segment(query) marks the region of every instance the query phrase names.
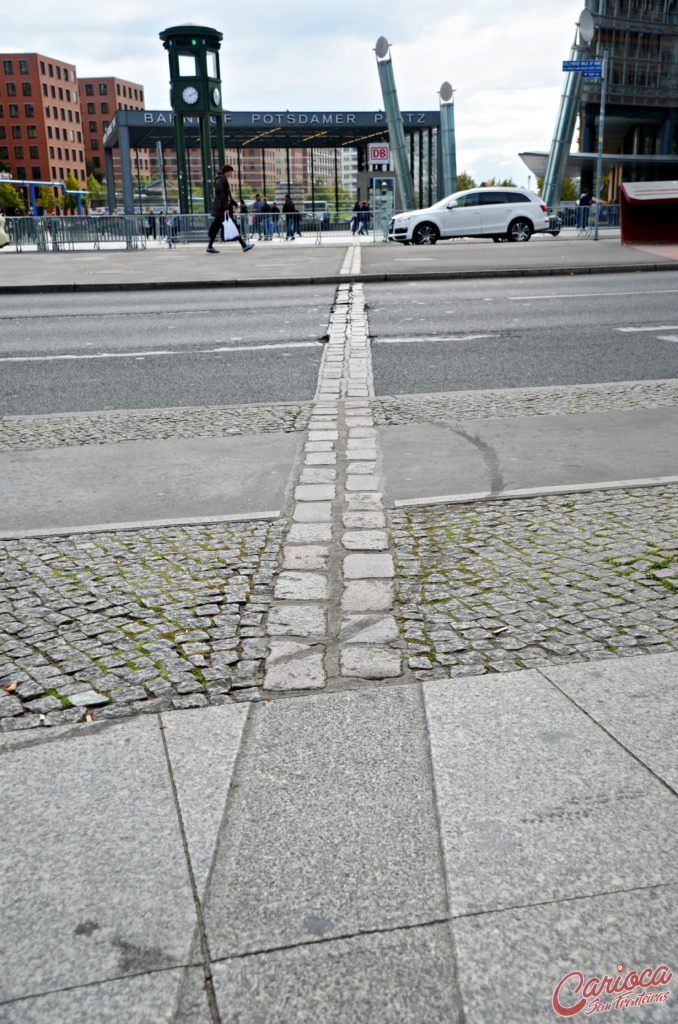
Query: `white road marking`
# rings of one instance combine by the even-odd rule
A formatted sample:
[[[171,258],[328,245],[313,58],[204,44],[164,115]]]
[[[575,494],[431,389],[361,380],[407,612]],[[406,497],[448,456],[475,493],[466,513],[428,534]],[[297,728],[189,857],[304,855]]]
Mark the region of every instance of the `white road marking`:
[[[605,297],[614,297],[618,296],[627,297],[641,295],[641,296],[653,294],[675,294],[678,289],[661,289],[663,290],[640,291],[606,292],[559,293],[532,295],[524,295],[508,296],[508,301],[537,300],[562,299],[582,298]]]
[[[154,356],[184,356],[196,354],[203,354],[258,351],[263,350],[276,350],[320,347],[321,342],[308,342],[273,344],[266,344],[247,346],[225,346],[206,349],[174,350],[154,350],[150,351],[90,353],[76,354],[65,354],[46,356],[18,356],[0,357],[0,363],[17,362],[67,361],[80,360],[132,358],[136,359]]]
[[[617,328],[618,331],[627,333],[653,332],[671,330],[678,330],[678,325],[659,325],[655,326],[629,327],[621,327]]]
[[[659,340],[663,340],[671,342],[675,342],[678,343],[678,334],[676,335],[658,335],[657,338]]]
[[[406,337],[399,338],[395,337],[378,337],[374,339],[374,343],[381,344],[393,344],[429,342],[452,342],[476,340],[499,337],[499,334],[469,334],[471,335],[448,336],[428,336]]]

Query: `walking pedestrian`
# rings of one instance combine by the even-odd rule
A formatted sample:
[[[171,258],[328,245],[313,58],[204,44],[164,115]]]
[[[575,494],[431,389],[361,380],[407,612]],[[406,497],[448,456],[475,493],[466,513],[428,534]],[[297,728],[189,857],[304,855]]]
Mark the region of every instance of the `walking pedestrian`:
[[[0,208],[0,250],[10,244],[10,238],[6,228],[6,221],[4,209]]]
[[[233,166],[225,164],[215,179],[215,196],[212,211],[213,222],[210,226],[208,234],[209,240],[206,252],[215,254],[220,251],[213,246],[220,227],[224,225],[226,216],[229,215],[229,224],[236,233],[231,238],[240,242],[243,252],[249,251],[254,247],[254,243],[245,243],[239,231],[234,216],[237,203],[232,194],[228,177],[233,171]]]
[[[589,218],[589,211],[591,203],[591,196],[587,191],[583,191],[579,196],[577,214],[577,227],[580,229],[584,229],[587,227]]]
[[[297,215],[295,205],[289,194],[285,194],[282,210],[286,218],[286,241],[294,240],[296,228],[296,219]]]
[[[360,206],[358,217],[358,234],[367,234],[368,230],[370,214],[368,205],[366,200],[363,200]]]
[[[352,209],[352,216],[350,222],[350,227],[352,235],[355,235],[359,225],[360,221],[360,201],[357,199]]]
[[[279,239],[280,233],[279,225],[280,221],[280,210],[274,198],[270,206],[270,212],[269,216],[271,228],[271,233],[277,235]]]

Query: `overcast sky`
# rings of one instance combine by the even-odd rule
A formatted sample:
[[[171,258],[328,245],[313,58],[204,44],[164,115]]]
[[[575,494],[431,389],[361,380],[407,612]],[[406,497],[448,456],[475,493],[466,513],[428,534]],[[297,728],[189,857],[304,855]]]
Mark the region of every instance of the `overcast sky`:
[[[87,0],[74,0],[57,7],[45,0],[27,0],[7,5],[3,12],[0,51],[37,52],[76,64],[80,77],[116,75],[144,85],[147,109],[169,108],[168,62],[158,35],[163,29],[189,20],[224,32],[221,61],[224,107],[235,110],[377,110],[383,107],[373,49],[377,38],[384,34],[392,44],[392,56],[401,109],[436,109],[440,85],[447,79],[454,87],[458,170],[466,170],[477,180],[510,176],[520,185],[528,184],[528,170],[516,155],[521,151],[549,149],[563,80],[560,62],[568,57],[583,0],[393,0],[381,4],[359,0],[339,0],[332,3],[306,0],[262,0],[249,6],[196,2],[120,0],[99,5]]]

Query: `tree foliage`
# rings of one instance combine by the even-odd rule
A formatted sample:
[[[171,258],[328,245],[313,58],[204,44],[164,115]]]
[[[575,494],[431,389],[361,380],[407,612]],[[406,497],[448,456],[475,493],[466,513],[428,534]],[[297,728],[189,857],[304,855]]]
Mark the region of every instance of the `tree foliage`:
[[[18,214],[23,213],[25,209],[25,205],[23,197],[19,190],[12,186],[0,182],[0,209],[4,209],[8,214]]]
[[[463,191],[476,187],[476,181],[465,171],[461,171],[457,176],[457,191]]]

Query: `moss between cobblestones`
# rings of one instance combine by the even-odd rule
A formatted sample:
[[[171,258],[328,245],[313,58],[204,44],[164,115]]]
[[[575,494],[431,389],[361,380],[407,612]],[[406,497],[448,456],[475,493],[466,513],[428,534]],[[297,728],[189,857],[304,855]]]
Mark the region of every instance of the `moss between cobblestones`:
[[[42,696],[45,697],[52,696],[57,698],[61,703],[63,708],[66,709],[72,708],[74,706],[70,700],[66,697],[61,694],[55,689],[44,689]]]

